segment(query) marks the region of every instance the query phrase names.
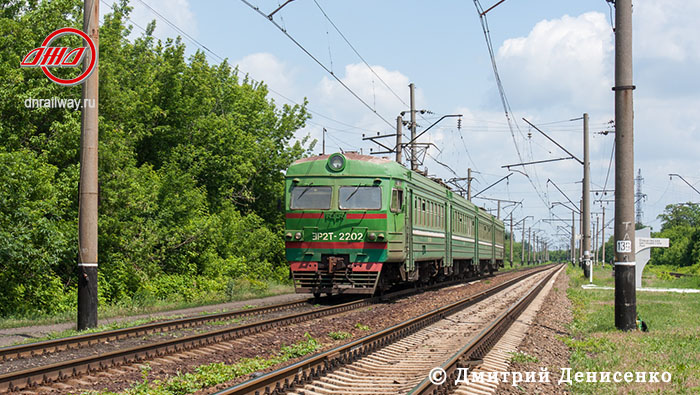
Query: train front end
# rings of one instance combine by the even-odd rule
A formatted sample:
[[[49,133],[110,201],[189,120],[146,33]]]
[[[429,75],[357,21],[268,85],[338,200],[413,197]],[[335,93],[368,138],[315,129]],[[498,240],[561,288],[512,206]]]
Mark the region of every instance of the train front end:
[[[377,288],[383,266],[387,260],[388,233],[387,228],[391,179],[384,174],[387,160],[350,153],[344,154],[339,153],[301,159],[290,166],[286,174],[285,192],[286,222],[285,236],[286,256],[297,293],[326,294],[373,294]]]

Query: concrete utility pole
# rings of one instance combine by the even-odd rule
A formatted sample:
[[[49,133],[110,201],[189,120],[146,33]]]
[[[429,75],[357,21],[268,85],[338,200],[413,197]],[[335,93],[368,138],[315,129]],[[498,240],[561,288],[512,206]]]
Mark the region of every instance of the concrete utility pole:
[[[83,62],[83,67],[87,68],[90,63],[90,56],[96,56],[95,69],[83,84],[82,91],[83,102],[81,128],[80,175],[79,194],[78,277],[77,330],[83,330],[97,326],[97,312],[98,230],[98,105],[99,71],[99,0],[85,0],[84,7],[84,30],[93,42],[97,53],[86,56]]]
[[[583,268],[585,277],[589,277],[589,272],[591,268],[591,226],[590,197],[590,169],[589,146],[589,115],[586,113],[583,114],[583,130],[584,160],[583,185],[582,213],[583,221]]]
[[[501,205],[501,200],[498,200],[497,203],[497,219],[501,220],[500,219]]]
[[[322,155],[325,155],[325,146],[326,148],[325,141],[325,136],[327,131],[325,127],[322,130]]]
[[[471,168],[468,168],[467,185],[467,197],[470,202],[471,200],[471,185],[472,179],[471,172]]]
[[[416,135],[416,117],[415,100],[415,96],[414,92],[415,88],[413,83],[409,84],[410,92],[410,119],[411,123],[410,128],[411,132],[410,151],[411,155],[410,162],[411,166],[411,170],[416,171],[418,168],[418,164],[416,156],[416,141],[415,143]]]
[[[626,331],[636,328],[635,252],[634,182],[633,95],[634,86],[633,81],[632,42],[632,0],[615,0],[615,88],[615,142],[616,146],[615,159],[615,271],[615,327]]]
[[[602,247],[603,245],[602,252],[602,261],[604,265],[606,261],[605,245],[606,243],[605,234],[605,229],[606,225],[605,220],[605,208],[603,205],[602,210],[602,230],[601,228],[602,234]]]
[[[531,258],[532,246],[531,242],[532,238],[532,229],[530,228],[528,228],[528,261],[528,266],[531,262]]]
[[[396,125],[396,160],[400,165],[402,162],[402,135],[403,121],[401,115],[397,116]]]
[[[525,224],[523,220],[522,238],[521,247],[521,266],[524,266],[525,264],[525,248],[526,244],[525,239]]]
[[[513,246],[514,242],[513,223],[513,218],[512,213],[511,211],[510,220],[510,266],[512,269],[513,265]]]
[[[575,268],[577,263],[576,250],[576,242],[575,221],[575,213],[573,209],[572,211],[572,222],[571,233],[572,237],[571,242],[571,252],[572,262],[574,266]]]
[[[582,269],[584,268],[583,259],[583,231],[584,233],[583,227],[584,221],[583,214],[581,211],[579,221],[579,228],[581,232],[580,238],[578,246],[578,250],[579,264]],[[579,207],[582,207],[583,203],[583,201],[581,198]],[[585,269],[584,270],[584,274],[586,274]]]

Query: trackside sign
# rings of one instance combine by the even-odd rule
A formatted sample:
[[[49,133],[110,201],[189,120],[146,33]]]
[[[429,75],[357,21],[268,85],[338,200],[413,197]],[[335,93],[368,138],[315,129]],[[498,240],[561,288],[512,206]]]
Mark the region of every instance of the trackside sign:
[[[73,28],[66,27],[54,31],[45,38],[40,47],[34,48],[25,55],[21,62],[20,66],[30,68],[39,67],[50,80],[60,85],[70,86],[82,83],[91,75],[95,68],[97,61],[96,48],[93,42],[87,34],[80,30]],[[52,74],[49,68],[56,67],[78,67],[86,55],[89,50],[90,58],[90,62],[81,74],[74,78],[68,79],[60,78]],[[65,35],[71,35],[69,34],[77,35],[87,42],[87,47],[80,47],[72,49],[68,47],[55,47],[50,45],[54,40]]]

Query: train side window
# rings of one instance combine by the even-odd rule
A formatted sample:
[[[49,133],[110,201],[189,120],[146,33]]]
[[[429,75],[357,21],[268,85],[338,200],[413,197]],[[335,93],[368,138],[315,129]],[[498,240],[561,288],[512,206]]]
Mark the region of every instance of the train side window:
[[[393,189],[392,192],[391,208],[391,212],[395,213],[399,213],[402,211],[403,207],[403,190],[401,189]]]

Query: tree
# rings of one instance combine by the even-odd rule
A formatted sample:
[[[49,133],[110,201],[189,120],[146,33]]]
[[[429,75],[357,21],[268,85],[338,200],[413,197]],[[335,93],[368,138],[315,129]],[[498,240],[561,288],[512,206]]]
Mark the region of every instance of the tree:
[[[186,59],[185,47],[179,38],[162,42],[152,37],[155,21],[134,41],[127,39],[132,29],[125,23],[131,10],[126,0],[120,0],[104,18],[100,31],[100,106],[99,219],[100,299],[105,303],[127,302],[140,295],[167,297],[167,292],[189,292],[206,284],[220,288],[232,277],[269,278],[278,275],[285,258],[280,234],[284,221],[277,204],[283,195],[283,170],[311,149],[306,138],[296,142],[294,134],[309,117],[305,104],[279,106],[269,97],[266,85],[252,82],[225,61],[211,66],[201,50]],[[47,312],[72,308],[77,242],[80,112],[63,109],[26,109],[24,103],[27,98],[80,98],[80,86],[64,87],[49,81],[39,69],[20,69],[20,58],[58,27],[82,27],[82,0],[56,0],[52,1],[14,1],[0,8],[0,145],[0,226],[0,287],[0,315],[23,313],[33,309]],[[63,69],[55,72],[67,74],[76,70]]]

